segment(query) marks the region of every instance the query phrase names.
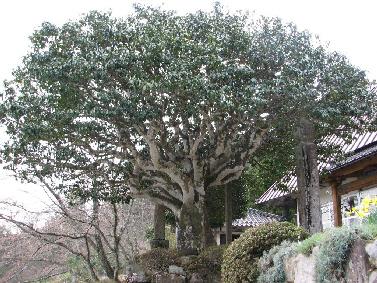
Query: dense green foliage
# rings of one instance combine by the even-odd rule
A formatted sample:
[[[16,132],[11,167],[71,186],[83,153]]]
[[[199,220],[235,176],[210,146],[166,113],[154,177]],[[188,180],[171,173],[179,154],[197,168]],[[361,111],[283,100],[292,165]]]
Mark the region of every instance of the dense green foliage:
[[[368,240],[372,240],[377,239],[377,225],[375,224],[364,223],[364,224],[360,226],[360,236],[364,239]]]
[[[288,141],[274,136],[269,136],[266,142],[256,154],[255,154],[250,162],[251,166],[243,174],[241,178],[246,190],[246,196],[248,207],[255,207],[255,201],[275,182],[279,180],[295,167],[295,157],[293,153],[295,145],[293,140]]]
[[[213,282],[215,277],[217,279],[221,277],[221,266],[223,259],[223,255],[227,246],[225,245],[221,245],[219,246],[215,246],[209,247],[202,251],[199,255],[195,257],[185,265],[183,266],[185,270],[190,274],[197,273],[202,277],[205,282]]]
[[[178,206],[182,200],[176,197],[183,183],[179,179],[189,180],[194,186],[194,168],[185,168],[194,159],[199,161],[199,169],[204,169],[202,176],[196,175],[197,188],[204,186],[215,186],[237,178],[258,147],[262,145],[258,139],[262,136],[267,145],[286,149],[278,152],[283,156],[293,143],[292,130],[300,114],[312,117],[316,124],[319,139],[336,130],[338,135],[346,134],[350,128],[361,128],[362,120],[373,108],[373,97],[364,73],[351,65],[343,55],[328,52],[306,32],[301,32],[292,24],[284,24],[278,19],[263,18],[255,19],[243,14],[231,14],[216,6],[210,13],[199,12],[180,16],[170,11],[141,7],[135,8],[135,13],[123,19],[116,19],[107,14],[93,12],[76,21],[67,23],[60,27],[46,22],[31,37],[32,48],[14,74],[14,79],[5,85],[7,89],[1,107],[1,117],[12,140],[3,149],[3,158],[14,165],[22,177],[34,175],[36,168],[43,168],[40,174],[71,181],[61,189],[85,198],[92,196],[119,200],[132,185],[137,192],[159,197],[163,194],[171,206]],[[219,154],[224,145],[231,145],[231,151]],[[153,186],[157,179],[165,181],[167,186]],[[151,155],[151,148],[158,151],[158,155]],[[194,148],[188,141],[198,141]],[[131,184],[124,181],[134,177]],[[219,167],[214,169],[212,159]]]
[[[345,277],[345,265],[347,261],[352,245],[357,238],[358,237],[355,230],[345,227],[337,228],[327,231],[324,235],[323,241],[319,245],[320,249],[316,258],[315,269],[316,273],[316,282],[322,283],[329,282],[339,282],[340,279]]]
[[[298,244],[297,249],[298,252],[306,255],[310,255],[311,254],[314,247],[317,246],[323,241],[324,235],[323,233],[316,233]]]
[[[365,223],[373,225],[376,225],[377,227],[377,211],[375,210],[373,211],[369,214],[364,222]]]
[[[5,125],[10,139],[0,150],[1,158],[19,177],[31,182],[43,181],[57,190],[63,191],[73,200],[103,199],[117,202],[131,197],[146,197],[169,208],[178,220],[178,246],[191,252],[205,245],[202,223],[207,223],[203,212],[211,190],[238,179],[248,164],[253,162],[270,163],[279,156],[289,163],[289,156],[295,142],[293,133],[299,118],[304,116],[315,123],[318,141],[333,133],[347,138],[351,129],[361,129],[376,107],[374,93],[363,71],[351,65],[345,57],[335,52],[329,52],[307,32],[298,30],[296,26],[276,18],[255,17],[242,13],[229,13],[216,4],[212,11],[179,15],[172,11],[136,6],[134,12],[123,18],[115,18],[109,13],[92,12],[75,21],[68,22],[61,26],[45,23],[31,35],[31,49],[15,72],[12,80],[7,83],[0,106],[1,123]],[[262,152],[266,152],[267,157],[253,158]],[[270,184],[270,179],[261,183]]]
[[[364,239],[369,240],[373,240],[377,238],[377,211],[372,211],[366,218],[362,219],[362,223],[361,224],[358,228],[360,236]]]
[[[208,208],[208,213],[210,226],[214,228],[223,226],[225,217],[225,195],[223,186],[219,186],[207,191],[207,195],[206,204]],[[231,187],[232,201],[232,215],[233,219],[242,218],[245,214],[247,210],[248,206],[247,197],[247,191],[246,184],[242,178],[232,182],[227,185]]]
[[[308,235],[306,231],[299,227],[287,222],[275,222],[246,230],[240,237],[231,244],[225,252],[222,267],[222,278],[225,283],[236,282],[256,282],[259,274],[257,264],[258,258],[266,251],[286,240],[296,241],[305,239]]]
[[[180,263],[179,255],[176,250],[159,248],[154,248],[147,252],[137,256],[136,260],[143,268],[148,274],[152,274],[158,272],[168,272],[169,265],[178,265],[179,267]]]
[[[296,248],[296,244],[288,241],[283,241],[279,246],[275,246],[268,251],[264,252],[262,257],[258,260],[258,267],[260,274],[258,278],[258,283],[286,283],[286,276],[284,266],[284,260],[296,254],[297,252]]]

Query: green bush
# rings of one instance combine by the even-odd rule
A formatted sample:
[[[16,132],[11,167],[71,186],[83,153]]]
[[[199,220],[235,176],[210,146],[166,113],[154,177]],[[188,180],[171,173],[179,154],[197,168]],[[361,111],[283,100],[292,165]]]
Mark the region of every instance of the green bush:
[[[154,239],[154,228],[153,226],[149,226],[149,228],[148,226],[145,232],[145,236],[146,240],[150,241]]]
[[[297,252],[300,253],[307,255],[309,255],[311,254],[314,247],[319,245],[322,241],[324,237],[324,234],[322,233],[317,233],[315,234],[301,242],[297,245]]]
[[[365,223],[373,225],[377,225],[377,211],[374,211],[370,214],[369,214],[365,221]]]
[[[375,224],[370,224],[367,222],[368,223],[363,223],[360,227],[360,233],[362,238],[368,240],[373,240],[377,238],[377,225]]]
[[[158,272],[168,272],[169,265],[180,265],[181,263],[177,251],[175,250],[159,248],[154,248],[147,252],[137,256],[136,261],[142,266],[146,273],[151,274]]]
[[[220,277],[221,275],[221,266],[224,252],[227,247],[225,244],[220,246],[213,246],[205,249],[196,257],[195,257],[184,266],[184,268],[187,272],[191,274],[196,273],[200,274],[203,279],[207,282],[211,282],[214,280],[210,280],[209,276]]]
[[[347,261],[352,245],[357,238],[358,237],[355,230],[344,227],[336,228],[326,231],[317,256],[315,265],[316,275],[316,282],[322,283],[323,282],[339,282],[340,279],[345,277],[345,265]]]
[[[264,252],[263,256],[259,259],[258,264],[258,268],[260,272],[257,283],[282,283],[286,282],[286,276],[284,266],[284,260],[292,256],[296,253],[297,244],[288,241],[284,241],[279,245],[274,247],[267,252]]]
[[[257,265],[257,261],[264,251],[270,250],[272,246],[279,245],[282,241],[287,240],[295,241],[305,239],[309,234],[303,229],[287,222],[274,222],[272,223],[266,224],[246,230],[239,239],[235,240],[226,250],[223,257],[222,270],[221,269],[222,278],[224,283],[243,282],[256,282],[257,278],[259,274]]]

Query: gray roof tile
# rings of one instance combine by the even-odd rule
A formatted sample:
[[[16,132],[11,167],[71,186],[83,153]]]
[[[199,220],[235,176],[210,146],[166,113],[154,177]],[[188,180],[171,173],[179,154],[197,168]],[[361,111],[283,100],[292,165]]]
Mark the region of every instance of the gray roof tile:
[[[247,215],[243,218],[237,219],[232,222],[232,226],[235,227],[255,227],[264,224],[276,221],[281,221],[283,217],[270,213],[269,213],[255,209],[249,207]]]

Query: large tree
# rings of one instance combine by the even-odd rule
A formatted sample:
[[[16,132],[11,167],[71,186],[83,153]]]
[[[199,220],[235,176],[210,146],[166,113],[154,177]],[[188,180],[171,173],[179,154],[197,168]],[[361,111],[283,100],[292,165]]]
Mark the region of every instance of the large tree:
[[[336,53],[329,53],[306,32],[300,32],[293,24],[284,24],[278,19],[260,18],[256,20],[244,14],[230,14],[216,5],[213,11],[182,15],[158,9],[137,7],[134,13],[122,19],[93,11],[78,21],[69,22],[60,27],[45,22],[31,37],[32,49],[24,58],[23,63],[14,73],[14,80],[7,84],[7,91],[1,107],[3,121],[7,126],[11,141],[4,147],[5,156],[14,161],[15,165],[26,166],[23,156],[32,152],[37,158],[38,168],[49,168],[53,172],[58,169],[72,184],[72,188],[79,192],[92,175],[94,181],[124,190],[135,197],[146,197],[171,209],[178,220],[178,245],[181,250],[192,251],[205,242],[203,230],[207,223],[205,205],[206,193],[213,188],[238,179],[250,159],[270,136],[289,140],[299,117],[305,116],[315,122],[319,133],[325,134],[336,131],[341,135],[347,128],[360,126],[372,97],[365,73],[350,65],[346,58]]]

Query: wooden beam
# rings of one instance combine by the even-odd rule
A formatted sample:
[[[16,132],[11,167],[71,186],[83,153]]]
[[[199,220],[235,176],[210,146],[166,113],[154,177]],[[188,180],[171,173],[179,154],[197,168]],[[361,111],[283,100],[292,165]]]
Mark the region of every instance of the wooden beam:
[[[342,224],[341,205],[341,201],[340,196],[338,193],[337,182],[336,184],[335,182],[331,184],[332,192],[333,209],[334,221],[334,226],[337,227],[341,226]]]
[[[331,173],[331,177],[335,178],[338,177],[343,177],[351,174],[355,172],[360,171],[372,165],[376,165],[377,163],[377,154],[371,156],[358,161],[353,164],[347,165],[343,168],[340,168]]]
[[[365,177],[361,179],[356,180],[352,182],[344,184],[345,185],[340,185],[338,189],[338,193],[339,195],[343,195],[356,190],[360,190],[369,186],[377,184],[377,175],[370,175],[372,176]]]

